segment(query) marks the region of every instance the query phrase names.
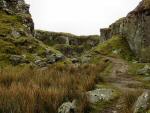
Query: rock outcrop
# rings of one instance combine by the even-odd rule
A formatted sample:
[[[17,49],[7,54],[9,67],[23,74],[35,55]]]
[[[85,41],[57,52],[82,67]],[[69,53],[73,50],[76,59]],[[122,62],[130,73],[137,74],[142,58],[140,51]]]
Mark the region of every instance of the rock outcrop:
[[[77,36],[69,33],[55,32],[51,32],[39,30],[36,30],[35,35],[36,38],[42,41],[46,44],[52,46],[58,44],[64,44],[77,46],[84,45],[88,45],[92,47],[96,46],[99,42],[99,36],[97,35],[81,36]]]
[[[119,35],[123,37],[126,37],[127,40],[131,49],[140,61],[145,62],[150,62],[150,0],[143,0],[137,7],[124,18],[122,18],[117,21],[111,25],[110,26],[109,28],[101,29],[101,41],[103,42],[109,39],[114,35]]]
[[[24,26],[19,28],[11,26],[13,27],[12,30],[12,35],[14,34],[18,34],[18,36],[22,35],[23,34],[27,36],[34,35],[34,25],[33,21],[29,12],[29,5],[24,2],[24,0],[0,0],[0,10],[5,12],[9,15],[16,15],[22,24]],[[15,24],[14,26],[16,26]]]
[[[62,54],[58,51],[51,47],[46,45],[42,42],[34,37],[34,25],[33,21],[29,12],[29,5],[28,5],[23,1],[25,0],[0,0],[0,66],[2,65],[6,65],[10,64],[17,65],[24,63],[34,63],[42,66],[46,65],[44,64],[46,61],[46,64],[50,64],[50,61],[55,60],[55,62],[63,59],[64,58]],[[42,63],[40,62],[37,63],[37,61],[42,61]],[[53,57],[53,58],[51,57],[52,55]],[[61,59],[60,57],[61,55]]]
[[[84,52],[92,48],[93,47],[97,46],[99,43],[99,37],[98,35],[82,36],[77,36],[72,34],[66,33],[50,32],[46,31],[36,30],[35,35],[36,38],[44,43],[49,46],[51,46],[58,50],[68,57],[73,57],[80,56]]]

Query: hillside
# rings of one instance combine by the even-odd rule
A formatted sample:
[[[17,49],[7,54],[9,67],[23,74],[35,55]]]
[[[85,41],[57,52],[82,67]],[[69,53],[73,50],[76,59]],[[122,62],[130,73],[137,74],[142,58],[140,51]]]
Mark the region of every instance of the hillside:
[[[66,59],[66,57],[71,57],[75,56],[76,57],[80,56],[83,52],[98,44],[99,42],[99,36],[82,36],[82,38],[79,37],[71,34],[63,33],[51,33],[49,34],[45,31],[35,31],[34,28],[34,24],[32,20],[31,16],[29,12],[29,5],[25,4],[26,3],[22,0],[18,1],[19,0],[13,1],[1,0],[1,7],[0,14],[1,12],[0,25],[0,43],[1,41],[0,46],[4,48],[0,49],[1,54],[0,57],[1,66],[11,64],[15,65],[27,63],[37,65],[42,67],[47,65],[50,64]],[[66,44],[66,39],[64,38],[69,37],[67,36],[71,37],[70,44]],[[51,37],[51,34],[53,39],[49,41],[49,37]]]
[[[109,28],[101,28],[101,36],[96,35],[80,36],[68,33],[39,30],[34,29],[34,23],[31,15],[29,11],[29,6],[22,0],[0,0],[0,113],[150,113],[150,26],[150,0],[144,0],[140,2],[138,6],[125,17],[118,20],[109,26]]]
[[[105,29],[101,29],[101,35],[102,39],[100,40],[104,41],[111,38],[114,35],[121,35],[119,36],[125,37],[128,42],[131,49],[139,60],[142,62],[150,62],[150,39],[149,41],[150,37],[149,35],[150,31],[150,26],[149,28],[150,22],[149,23],[150,17],[150,1],[148,0],[143,0],[136,8],[127,15],[127,17],[122,18],[117,21],[111,25],[110,26],[110,27]]]

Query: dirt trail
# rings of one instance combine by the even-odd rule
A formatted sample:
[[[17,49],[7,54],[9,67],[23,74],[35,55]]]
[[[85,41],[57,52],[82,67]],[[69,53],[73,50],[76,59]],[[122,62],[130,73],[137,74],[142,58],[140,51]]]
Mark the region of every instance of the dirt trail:
[[[111,57],[107,58],[113,63],[112,72],[106,80],[106,81],[116,87],[122,91],[127,91],[125,90],[129,91],[127,90],[131,91],[129,90],[133,91],[131,90],[137,90],[135,86],[140,86],[142,83],[135,79],[133,76],[129,75],[128,74],[128,65],[124,60],[120,59],[110,58]]]
[[[138,87],[139,86],[143,85],[142,84],[140,81],[136,80],[133,76],[129,75],[128,75],[127,71],[128,73],[128,65],[124,60],[120,59],[113,58],[109,57],[106,57],[107,59],[111,61],[113,65],[112,70],[109,76],[105,78],[105,82],[109,84],[109,85],[114,87],[118,89],[121,93],[120,97],[118,98],[117,102],[113,103],[114,104],[110,106],[101,112],[99,113],[132,113],[131,111],[126,109],[126,105],[125,102],[126,104],[125,100],[126,102],[124,95],[127,95],[125,94],[135,92],[139,90]]]

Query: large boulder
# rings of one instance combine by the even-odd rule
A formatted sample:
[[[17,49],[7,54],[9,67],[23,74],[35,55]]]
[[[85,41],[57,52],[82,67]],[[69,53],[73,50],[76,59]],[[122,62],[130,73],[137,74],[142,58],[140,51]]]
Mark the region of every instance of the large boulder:
[[[135,9],[126,16],[128,17],[122,18],[120,19],[111,25],[110,26],[108,29],[102,29],[101,32],[101,40],[104,41],[110,38],[114,35],[120,35],[124,37],[126,37],[127,40],[131,49],[139,59],[140,61],[145,62],[150,62],[150,27],[150,1],[148,0],[143,0],[137,7],[136,9]]]
[[[114,91],[111,89],[107,89],[103,88],[101,89],[97,89],[92,91],[88,91],[87,93],[88,99],[90,103],[95,103],[99,102],[108,101],[113,98],[114,98]]]

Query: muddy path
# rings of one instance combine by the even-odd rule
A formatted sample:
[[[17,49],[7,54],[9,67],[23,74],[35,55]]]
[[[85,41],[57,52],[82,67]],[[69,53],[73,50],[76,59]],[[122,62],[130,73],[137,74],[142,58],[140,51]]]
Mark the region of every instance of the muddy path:
[[[110,71],[109,75],[104,78],[104,80],[108,85],[117,89],[120,93],[120,95],[118,99],[113,103],[102,111],[103,112],[96,112],[99,113],[132,113],[132,108],[133,106],[129,104],[134,104],[129,102],[131,101],[127,99],[128,96],[133,94],[137,94],[138,95],[143,90],[145,90],[139,87],[142,86],[142,82],[138,81],[135,77],[128,74],[128,63],[121,59],[119,59],[108,57],[104,57],[108,60],[111,61],[112,65],[111,71]]]

